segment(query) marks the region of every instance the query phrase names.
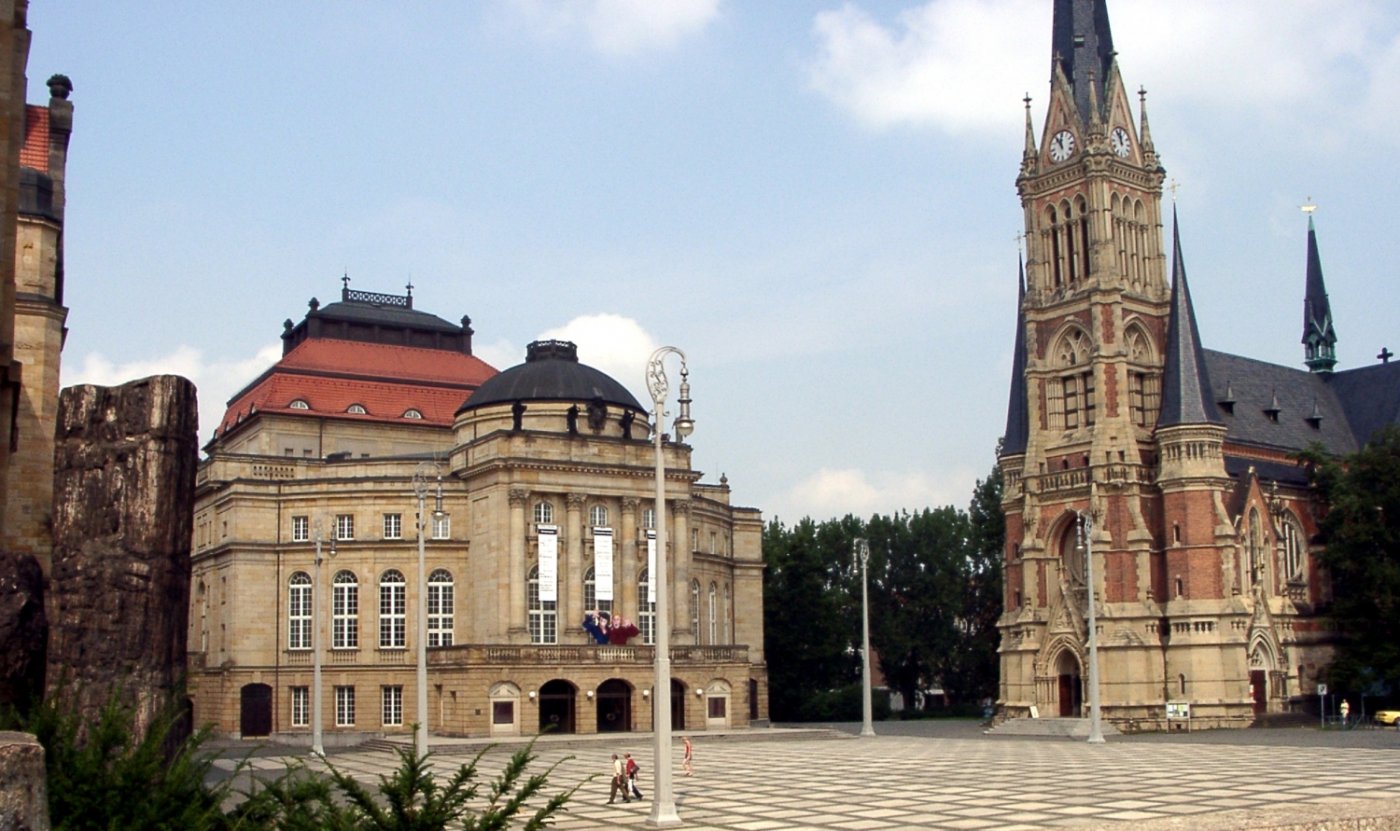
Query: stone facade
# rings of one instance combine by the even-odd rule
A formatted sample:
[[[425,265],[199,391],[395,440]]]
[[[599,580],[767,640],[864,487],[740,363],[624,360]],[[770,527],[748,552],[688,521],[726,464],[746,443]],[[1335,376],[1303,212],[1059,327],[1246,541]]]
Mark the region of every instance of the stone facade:
[[[430,599],[428,725],[433,733],[473,736],[650,729],[652,661],[645,586],[655,458],[647,413],[617,382],[577,361],[572,344],[532,344],[529,361],[500,375],[470,355],[470,330],[411,309],[411,298],[346,291],[338,304],[312,306],[307,321],[287,329],[285,358],[235,398],[199,470],[190,636],[194,718],[227,734],[297,736],[311,731],[314,646],[319,643],[323,670],[321,703],[327,743],[368,733],[408,732],[416,720],[415,653],[424,598],[417,573],[419,485],[423,487],[425,570]],[[728,483],[702,484],[685,444],[664,444],[671,578],[673,709],[677,730],[743,726],[766,716],[766,674],[762,650],[761,515],[730,504]],[[597,644],[581,625],[586,611],[607,608],[638,623],[642,632],[625,643]],[[557,565],[557,600],[544,600],[548,583],[539,573]],[[376,369],[388,353],[401,362],[392,378]],[[290,374],[318,354],[319,374]],[[429,396],[446,388],[455,396],[443,410]],[[611,602],[597,574],[612,569]],[[558,558],[541,557],[552,542]]]
[[[1332,654],[1324,613],[1331,593],[1310,543],[1318,529],[1306,475],[1289,456],[1315,442],[1336,453],[1353,452],[1377,427],[1397,419],[1400,365],[1333,372],[1334,342],[1314,228],[1309,222],[1305,320],[1306,370],[1276,366],[1202,348],[1191,303],[1180,234],[1170,255],[1163,244],[1162,185],[1166,176],[1152,138],[1141,90],[1136,119],[1112,43],[1105,0],[1055,3],[1051,92],[1041,136],[1037,141],[1027,98],[1024,154],[1017,183],[1025,215],[1026,248],[1007,429],[1001,459],[1007,527],[1000,706],[1006,716],[1077,716],[1087,711],[1088,602],[1095,602],[1103,714],[1122,729],[1165,728],[1167,703],[1189,704],[1195,725],[1241,726],[1262,714],[1315,706],[1318,681]]]

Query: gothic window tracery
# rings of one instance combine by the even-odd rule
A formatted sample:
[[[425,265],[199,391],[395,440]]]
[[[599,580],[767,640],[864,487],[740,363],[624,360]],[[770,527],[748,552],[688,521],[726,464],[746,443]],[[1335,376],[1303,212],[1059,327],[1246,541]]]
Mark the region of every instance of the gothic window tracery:
[[[1052,380],[1048,400],[1049,418],[1052,429],[1071,430],[1093,425],[1096,420],[1094,373],[1090,360],[1090,337],[1081,329],[1075,328],[1061,336],[1051,354],[1056,367],[1067,371]]]
[[[1280,542],[1281,564],[1285,579],[1289,582],[1304,582],[1306,578],[1305,570],[1304,539],[1300,523],[1291,511],[1285,510],[1280,521]]]
[[[1129,362],[1128,373],[1130,410],[1134,423],[1141,427],[1150,428],[1155,425],[1160,408],[1161,385],[1160,372],[1156,368],[1155,354],[1146,332],[1139,326],[1131,325],[1126,336]]]

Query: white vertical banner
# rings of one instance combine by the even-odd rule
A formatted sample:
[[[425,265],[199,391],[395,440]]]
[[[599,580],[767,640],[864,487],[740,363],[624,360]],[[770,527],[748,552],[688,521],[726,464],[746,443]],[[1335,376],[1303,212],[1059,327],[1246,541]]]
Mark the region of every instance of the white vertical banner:
[[[558,526],[548,525],[538,525],[539,597],[541,601],[557,601],[558,547]]]
[[[601,601],[613,601],[614,570],[613,565],[613,533],[611,528],[595,527],[593,531],[594,543],[594,573],[596,600]]]
[[[656,600],[657,570],[656,555],[657,551],[656,534],[654,530],[647,530],[648,581],[647,592],[647,602],[655,604]]]

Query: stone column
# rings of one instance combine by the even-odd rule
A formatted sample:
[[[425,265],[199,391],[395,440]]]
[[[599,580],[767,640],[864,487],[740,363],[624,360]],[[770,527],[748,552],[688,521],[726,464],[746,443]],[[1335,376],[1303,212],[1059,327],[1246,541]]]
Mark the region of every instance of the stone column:
[[[47,805],[45,758],[44,749],[33,735],[13,732],[0,732],[0,829],[16,829],[20,831],[50,831]]]
[[[629,497],[622,500],[621,539],[615,541],[614,560],[615,564],[614,609],[635,620],[639,618],[638,575],[645,562],[645,547],[638,542],[638,525],[639,499]]]
[[[503,583],[509,593],[509,600],[505,607],[509,609],[509,618],[507,628],[509,641],[528,641],[525,602],[526,509],[529,493],[526,489],[512,488],[509,492],[509,573]]]
[[[570,493],[566,495],[566,568],[560,571],[566,584],[560,595],[562,601],[559,605],[559,627],[561,634],[568,633],[567,637],[560,637],[560,643],[583,642],[589,637],[579,626],[583,618],[582,606],[583,558],[583,530],[582,517],[585,499],[583,494]]]
[[[48,695],[64,697],[84,716],[93,717],[114,694],[136,707],[135,730],[141,735],[174,692],[186,668],[194,486],[198,458],[196,390],[189,380],[173,376],[156,376],[110,388],[87,385],[65,389],[60,396],[55,463],[54,555],[47,609],[50,626],[47,683]]]
[[[699,643],[699,632],[693,633],[689,642],[680,638],[681,633],[688,631],[692,615],[690,604],[690,570],[692,551],[689,526],[691,503],[687,500],[672,500],[673,521],[669,527],[675,530],[671,541],[671,562],[672,566],[671,587],[672,608],[671,623],[673,643]]]

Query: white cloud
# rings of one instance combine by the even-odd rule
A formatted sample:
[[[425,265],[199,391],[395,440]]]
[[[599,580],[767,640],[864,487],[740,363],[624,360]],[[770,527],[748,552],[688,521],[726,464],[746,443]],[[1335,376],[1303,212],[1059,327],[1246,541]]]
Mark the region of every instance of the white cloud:
[[[765,504],[765,515],[790,524],[807,516],[818,521],[849,514],[865,518],[877,513],[888,515],[903,510],[915,511],[947,505],[962,507],[968,503],[976,476],[967,470],[952,471],[936,477],[924,472],[869,472],[854,468],[840,469],[822,468],[793,485],[789,490]]]
[[[655,339],[635,320],[617,314],[602,313],[577,317],[561,326],[541,333],[540,339],[556,339],[572,341],[577,344],[579,361],[606,373],[631,390],[644,389],[646,362],[657,346]],[[646,404],[646,399],[639,397],[639,401]]]
[[[213,429],[222,418],[228,399],[259,374],[281,358],[281,343],[264,346],[253,356],[241,359],[206,361],[201,350],[183,344],[167,355],[116,364],[100,353],[87,353],[79,362],[65,361],[61,374],[61,385],[66,386],[85,384],[113,386],[154,375],[171,374],[186,377],[196,385],[200,415],[198,436],[201,444],[211,438]]]
[[[1269,118],[1298,105],[1335,117],[1374,121],[1377,89],[1389,94],[1400,36],[1381,24],[1375,2],[1336,3],[1319,0],[1180,0],[1176,2],[1118,2],[1110,14],[1115,44],[1123,54],[1126,85],[1164,87],[1173,98]],[[1050,72],[1050,5],[1036,0],[932,0],[905,9],[888,25],[853,3],[815,15],[813,29],[818,52],[808,68],[809,85],[866,125],[880,129],[901,125],[930,125],[953,133],[1010,129],[1023,114],[1018,100],[1026,89],[1043,104]]]
[[[514,0],[511,4],[522,20],[538,34],[552,39],[584,36],[592,48],[607,56],[627,56],[649,51],[672,49],[684,38],[700,32],[718,16],[718,0],[573,0],[569,2],[554,0]]]

